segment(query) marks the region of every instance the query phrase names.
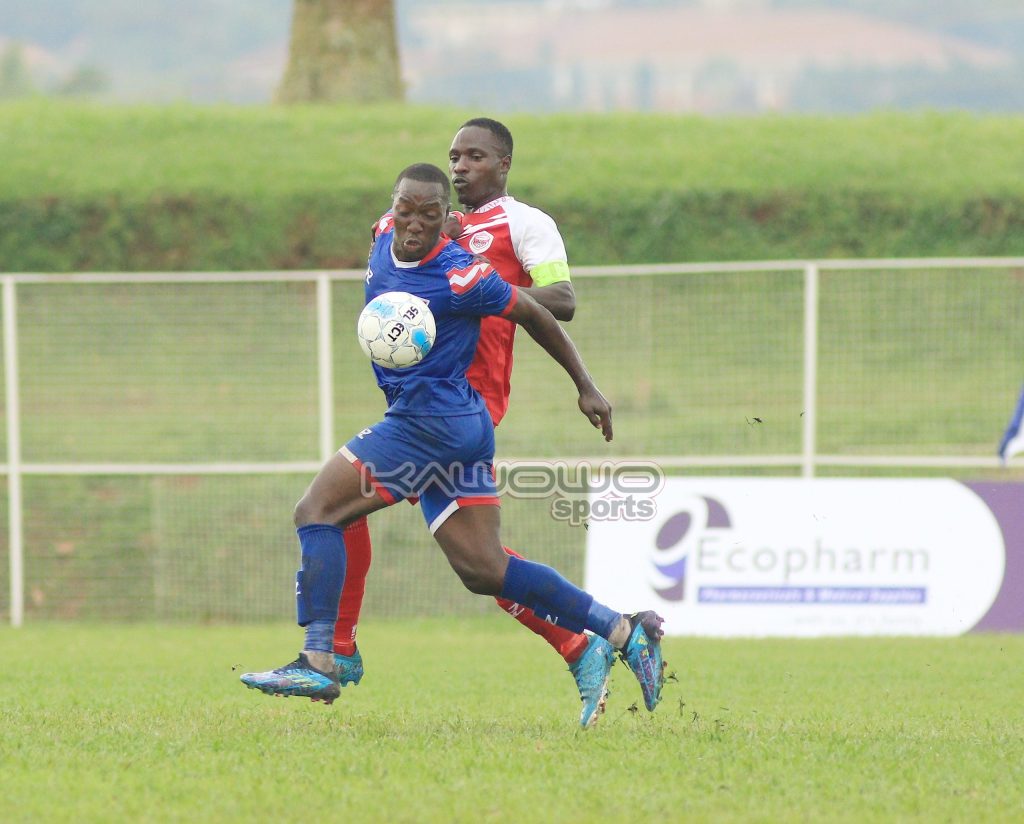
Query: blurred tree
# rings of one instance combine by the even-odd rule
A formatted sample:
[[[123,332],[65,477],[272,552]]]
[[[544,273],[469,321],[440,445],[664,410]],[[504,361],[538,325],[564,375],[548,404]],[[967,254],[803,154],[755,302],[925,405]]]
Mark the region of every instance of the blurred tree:
[[[62,83],[55,89],[58,95],[73,97],[95,97],[110,90],[110,78],[100,68],[89,65],[79,67]]]
[[[309,102],[402,100],[404,96],[399,67],[394,0],[294,0],[289,60],[284,77],[276,93],[276,101],[283,103]]]
[[[9,43],[0,55],[0,99],[16,98],[31,95],[34,91],[34,86],[29,68],[25,59],[22,46],[17,43]]]

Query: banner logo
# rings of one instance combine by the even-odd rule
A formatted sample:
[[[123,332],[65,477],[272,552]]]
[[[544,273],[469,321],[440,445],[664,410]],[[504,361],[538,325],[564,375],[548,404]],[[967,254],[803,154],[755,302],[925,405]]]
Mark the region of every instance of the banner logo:
[[[651,560],[655,571],[651,581],[652,588],[659,596],[668,601],[679,602],[685,599],[686,571],[690,545],[694,536],[691,530],[694,523],[694,512],[684,511],[670,516],[660,528],[655,538],[655,545]],[[719,501],[701,495],[705,508],[699,515],[701,522],[699,530],[715,530],[728,528],[732,525],[725,507]]]
[[[948,479],[669,478],[658,496],[658,511],[651,519],[590,519],[584,568],[585,588],[603,603],[649,604],[663,614],[668,634],[720,636],[955,635],[979,625],[995,627],[1017,626],[1024,616],[1020,595],[1024,590],[1024,574],[1016,577],[1006,555],[1018,543],[1024,551],[1024,517],[1018,485],[1001,496]]]

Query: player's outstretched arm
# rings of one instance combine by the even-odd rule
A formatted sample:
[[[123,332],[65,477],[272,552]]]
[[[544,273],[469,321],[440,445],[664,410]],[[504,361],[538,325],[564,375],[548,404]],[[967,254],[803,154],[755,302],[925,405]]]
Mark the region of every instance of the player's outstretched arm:
[[[574,344],[550,312],[520,288],[517,301],[505,318],[522,326],[573,379],[579,393],[579,408],[595,428],[600,428],[607,442],[613,438],[611,405],[595,385]]]
[[[560,281],[544,286],[520,287],[520,293],[525,292],[547,309],[558,321],[572,321],[576,308],[576,300],[573,286],[570,281]]]

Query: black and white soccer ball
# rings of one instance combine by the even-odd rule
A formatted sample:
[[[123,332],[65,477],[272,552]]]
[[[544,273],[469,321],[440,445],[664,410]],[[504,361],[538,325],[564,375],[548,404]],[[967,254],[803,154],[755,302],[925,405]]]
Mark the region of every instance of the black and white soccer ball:
[[[431,351],[436,333],[435,320],[426,302],[420,298],[407,292],[394,291],[378,295],[363,308],[357,323],[357,335],[363,351],[379,366],[391,369],[403,369],[419,363]]]

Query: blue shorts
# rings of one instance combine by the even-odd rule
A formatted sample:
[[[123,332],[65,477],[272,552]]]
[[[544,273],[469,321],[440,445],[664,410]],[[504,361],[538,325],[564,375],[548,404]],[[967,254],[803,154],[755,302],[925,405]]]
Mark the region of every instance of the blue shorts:
[[[384,420],[363,430],[340,449],[339,453],[360,469],[368,485],[390,504],[403,499],[419,499],[425,519],[432,534],[461,506],[499,505],[493,469],[494,429],[489,413],[485,409],[476,415],[441,417],[386,416]]]

